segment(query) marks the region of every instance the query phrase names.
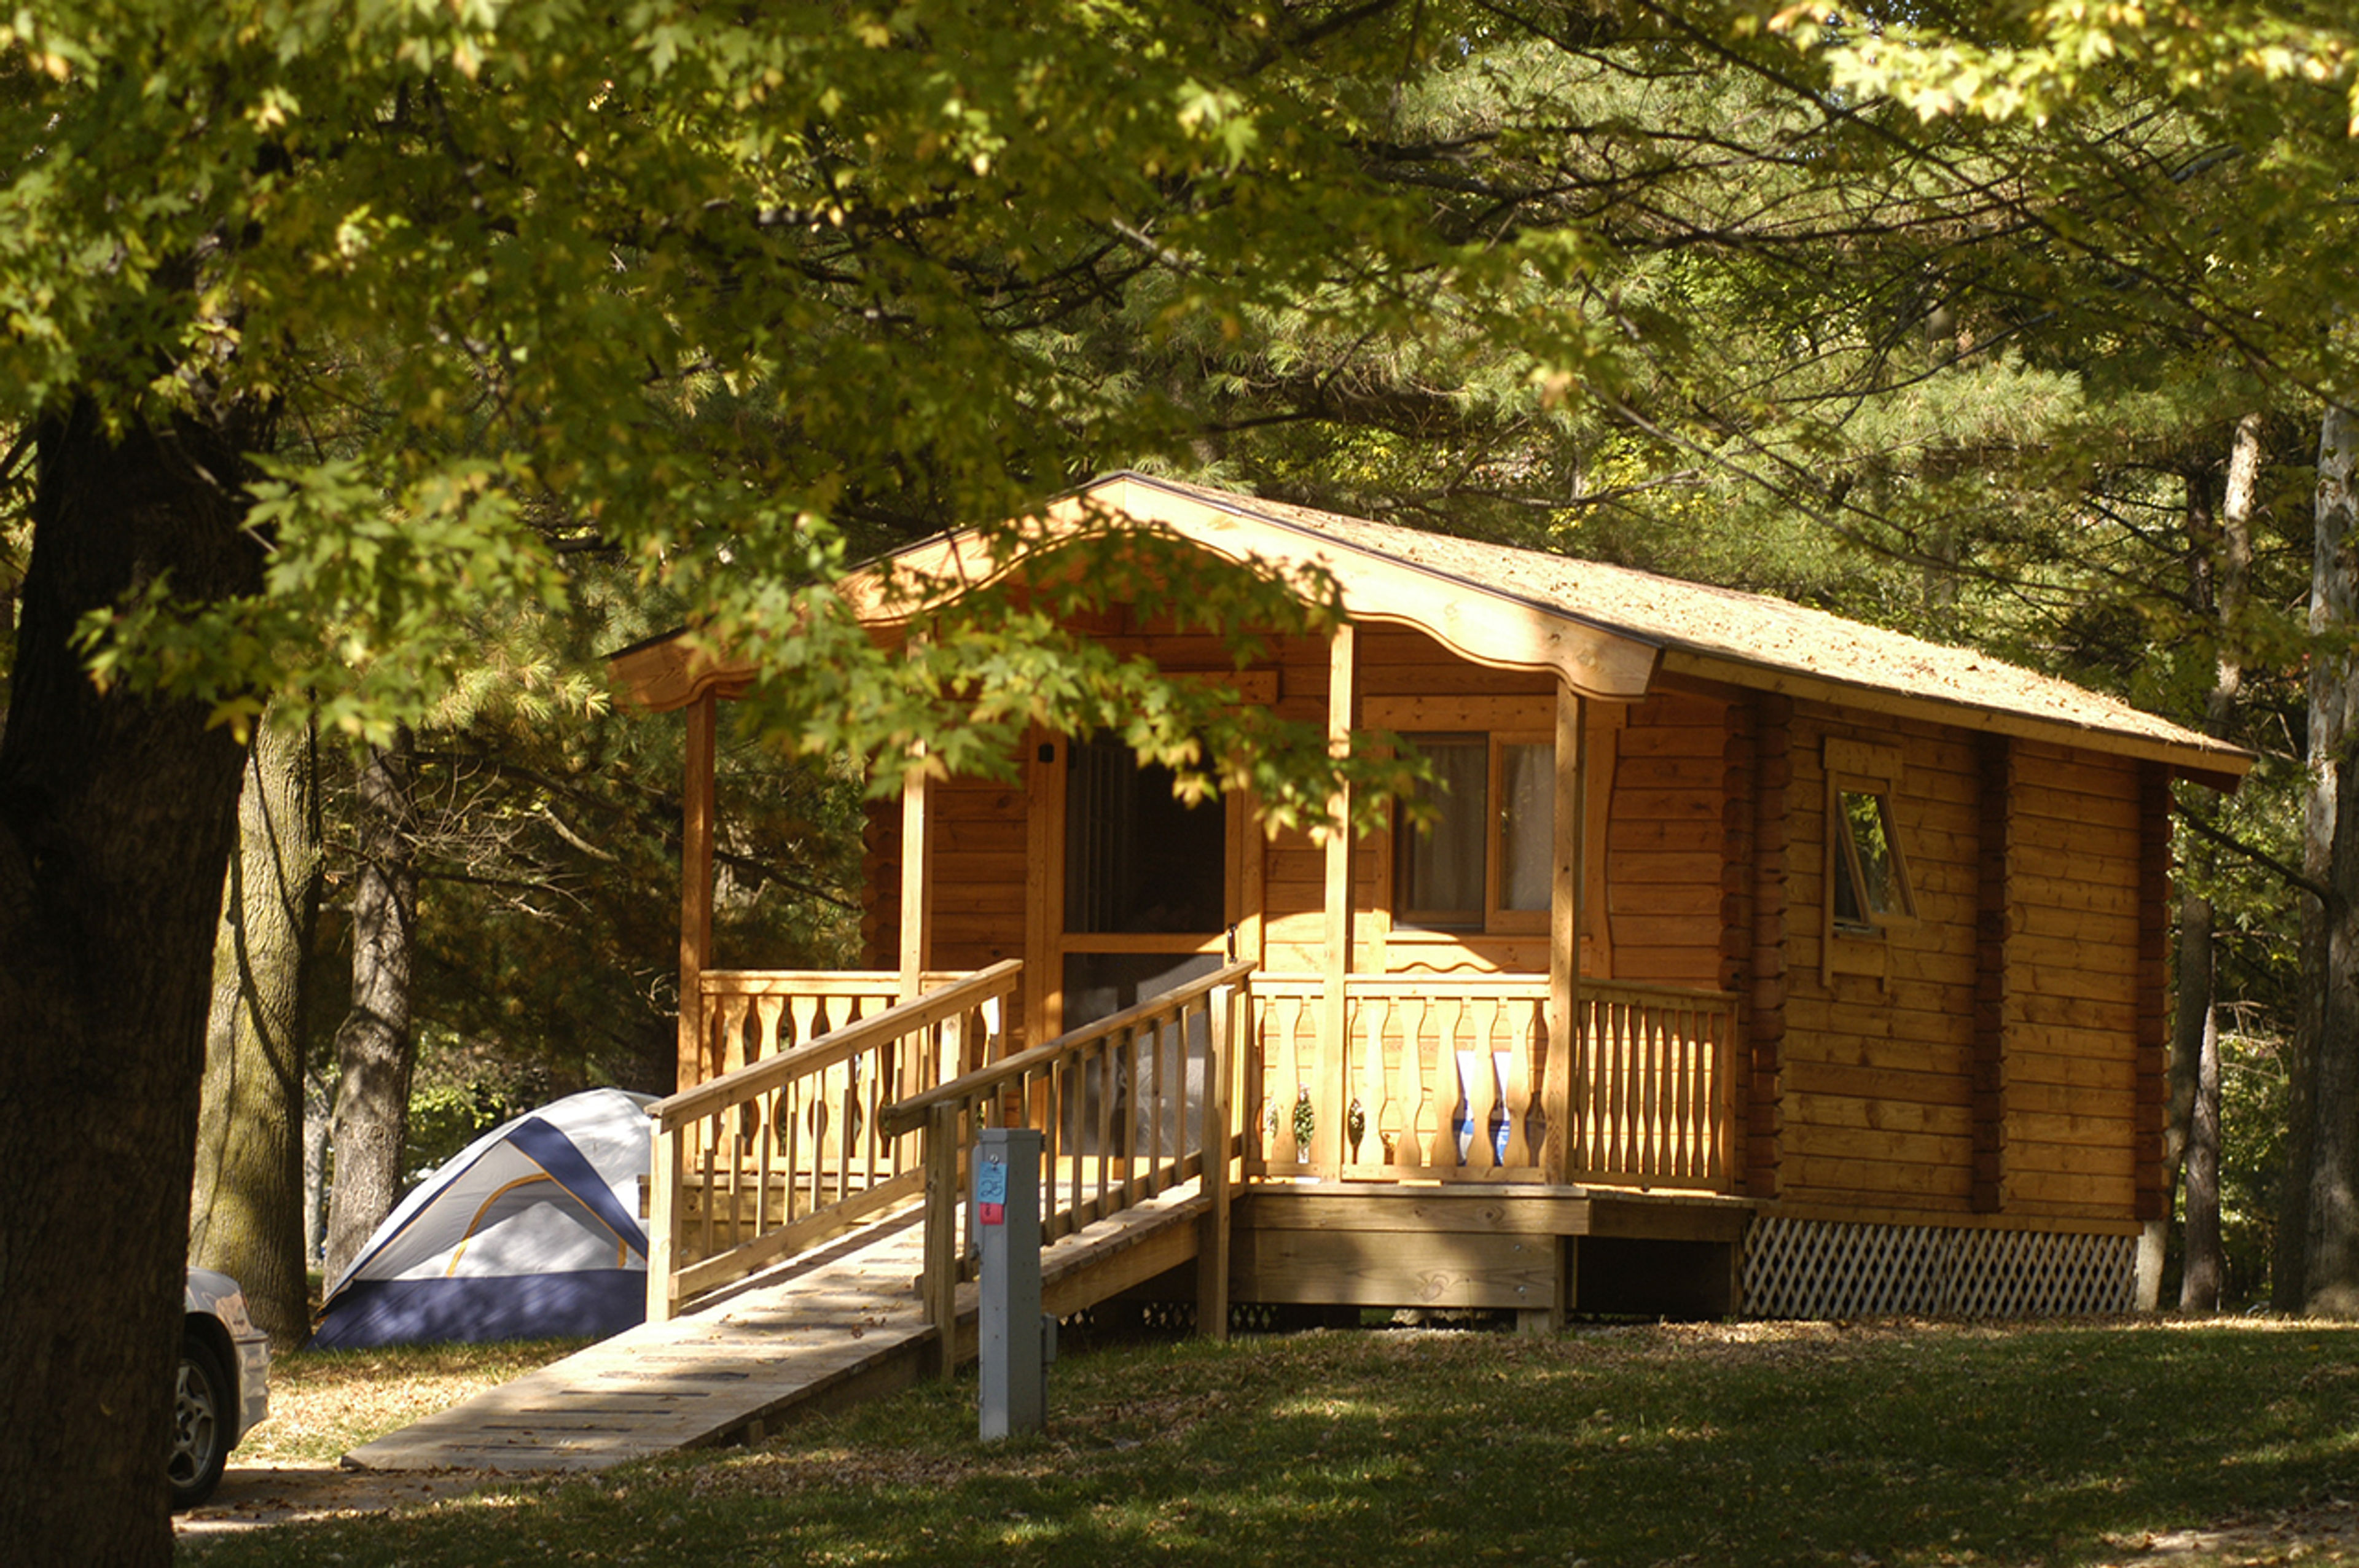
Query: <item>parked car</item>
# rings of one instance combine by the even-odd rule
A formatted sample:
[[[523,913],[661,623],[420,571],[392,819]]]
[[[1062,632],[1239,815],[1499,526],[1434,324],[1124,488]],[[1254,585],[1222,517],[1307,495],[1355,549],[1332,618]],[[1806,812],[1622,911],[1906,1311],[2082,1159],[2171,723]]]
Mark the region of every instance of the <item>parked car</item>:
[[[208,1499],[221,1480],[230,1451],[267,1415],[267,1337],[251,1323],[239,1284],[218,1271],[189,1268],[186,1276],[183,1337],[176,1380],[173,1427],[168,1472],[174,1510],[191,1509]]]

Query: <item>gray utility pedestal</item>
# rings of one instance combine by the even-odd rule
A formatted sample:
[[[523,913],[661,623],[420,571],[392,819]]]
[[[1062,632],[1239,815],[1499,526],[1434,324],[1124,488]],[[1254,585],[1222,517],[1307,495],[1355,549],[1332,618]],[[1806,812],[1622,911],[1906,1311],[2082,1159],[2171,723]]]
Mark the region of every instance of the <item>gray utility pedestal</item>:
[[[980,1251],[978,1335],[981,1439],[989,1441],[1046,1429],[1047,1368],[1053,1357],[1054,1323],[1042,1314],[1040,1177],[1044,1137],[1037,1129],[983,1129],[973,1152],[972,1222]]]

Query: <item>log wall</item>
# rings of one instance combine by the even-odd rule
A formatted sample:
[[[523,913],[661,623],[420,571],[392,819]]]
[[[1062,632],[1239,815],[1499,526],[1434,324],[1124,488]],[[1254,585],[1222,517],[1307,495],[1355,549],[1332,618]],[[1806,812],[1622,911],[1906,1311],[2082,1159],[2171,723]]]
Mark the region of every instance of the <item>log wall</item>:
[[[1613,979],[1718,989],[1723,983],[1724,895],[1730,846],[1726,828],[1731,704],[1720,696],[1667,690],[1633,708],[1619,739],[1607,833],[1606,896],[1612,938]]]
[[[1786,887],[1788,911],[1778,1193],[1789,1204],[1841,1207],[1876,1206],[1965,1212],[1973,1173],[1972,1094],[1980,830],[1980,770],[1972,736],[1923,724],[1869,724],[1822,703],[1797,703],[1790,729]],[[1895,828],[1913,889],[1916,916],[1873,937],[1835,935],[1828,929],[1828,777],[1824,755],[1829,739],[1894,749],[1900,756],[1903,778],[1892,800]],[[1829,943],[1850,944],[1854,962],[1879,962],[1884,973],[1839,972],[1829,962]]]
[[[1738,991],[1747,1000],[1735,1088],[1743,1191],[1796,1216],[1897,1215],[2043,1226],[2117,1225],[2158,1202],[2161,823],[2141,765],[2064,747],[1875,716],[1813,701],[1668,679],[1610,733],[1592,788],[1603,818],[1591,973],[1617,980]],[[1027,809],[1020,787],[951,780],[936,795],[934,968],[968,970],[1024,951]],[[1408,730],[1546,730],[1553,698],[1548,677],[1489,671],[1451,658],[1417,633],[1367,626],[1360,631],[1359,696]],[[1915,914],[1871,937],[1835,934],[1828,924],[1828,742],[1898,757],[1893,822],[1912,889]],[[1391,921],[1393,844],[1382,832],[1353,846],[1353,970],[1364,974],[1546,972],[1546,935],[1394,930]],[[1247,845],[1261,869],[1260,964],[1273,974],[1315,975],[1325,966],[1325,852],[1300,830]],[[888,967],[896,951],[898,819],[890,804],[871,813],[866,858],[869,962]],[[1323,642],[1281,641],[1260,668],[1283,718],[1323,724],[1329,676]],[[1217,663],[1212,640],[1147,635],[1108,625],[1109,643],[1182,667]]]

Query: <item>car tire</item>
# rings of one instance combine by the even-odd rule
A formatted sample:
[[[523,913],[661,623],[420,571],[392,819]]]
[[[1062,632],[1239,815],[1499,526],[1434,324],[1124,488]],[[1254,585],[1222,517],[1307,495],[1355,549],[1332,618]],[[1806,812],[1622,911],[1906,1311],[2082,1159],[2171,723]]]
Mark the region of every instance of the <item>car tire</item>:
[[[184,1337],[175,1387],[171,1445],[168,1471],[174,1512],[195,1508],[211,1497],[223,1476],[231,1444],[235,1404],[233,1384],[215,1350],[192,1334]]]

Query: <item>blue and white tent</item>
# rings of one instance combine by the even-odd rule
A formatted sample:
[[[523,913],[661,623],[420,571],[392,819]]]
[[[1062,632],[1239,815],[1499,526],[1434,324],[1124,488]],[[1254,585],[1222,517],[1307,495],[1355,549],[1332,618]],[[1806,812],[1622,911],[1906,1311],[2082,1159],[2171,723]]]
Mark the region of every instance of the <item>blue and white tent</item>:
[[[515,1338],[612,1335],[644,1320],[647,1241],[637,1217],[650,1160],[649,1098],[606,1087],[570,1096],[489,1131],[419,1184],[392,1213],[328,1292],[310,1343],[318,1348],[355,1348],[402,1343],[484,1342]]]

